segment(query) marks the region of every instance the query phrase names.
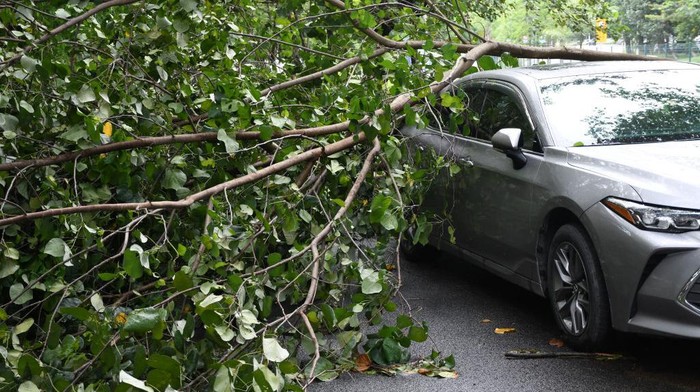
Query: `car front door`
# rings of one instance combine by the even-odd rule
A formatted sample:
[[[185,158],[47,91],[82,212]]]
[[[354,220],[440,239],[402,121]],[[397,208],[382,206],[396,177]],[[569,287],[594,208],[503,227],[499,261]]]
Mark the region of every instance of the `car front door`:
[[[455,181],[454,209],[459,216],[453,216],[457,244],[469,251],[485,258],[486,266],[506,275],[515,273],[533,281],[537,281],[537,267],[534,257],[537,233],[536,224],[531,220],[533,194],[538,171],[543,159],[542,149],[522,94],[515,86],[502,82],[489,82],[465,86],[471,116],[464,126],[470,128],[462,132],[465,136],[454,136],[456,159],[462,161],[469,160],[474,166],[460,173],[460,179]],[[516,170],[511,160],[502,152],[492,148],[491,137],[502,128],[520,128],[524,138],[523,150],[528,160],[524,167]]]

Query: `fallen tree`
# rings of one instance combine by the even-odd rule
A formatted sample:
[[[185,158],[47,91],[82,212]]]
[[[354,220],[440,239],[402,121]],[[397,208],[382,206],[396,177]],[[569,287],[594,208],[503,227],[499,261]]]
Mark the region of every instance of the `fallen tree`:
[[[4,140],[0,152],[2,266],[0,270],[0,337],[2,341],[0,376],[9,389],[83,390],[194,390],[207,386],[215,391],[298,389],[316,379],[328,380],[355,366],[354,359],[364,350],[378,366],[402,360],[411,341],[425,341],[428,327],[411,318],[410,307],[392,302],[400,283],[400,264],[393,240],[410,224],[429,224],[403,212],[419,200],[439,162],[417,167],[405,163],[403,141],[392,131],[403,121],[426,122],[426,115],[413,107],[439,98],[439,92],[470,69],[499,66],[492,55],[512,65],[515,57],[591,60],[640,59],[634,55],[592,52],[567,48],[537,48],[489,41],[470,31],[460,13],[448,16],[446,2],[283,2],[279,3],[112,0],[95,5],[85,1],[55,7],[32,1],[0,1],[1,45],[0,71],[6,82],[0,91],[0,126]],[[383,310],[406,312],[367,345],[360,325],[381,323]],[[503,12],[494,1],[493,12]]]

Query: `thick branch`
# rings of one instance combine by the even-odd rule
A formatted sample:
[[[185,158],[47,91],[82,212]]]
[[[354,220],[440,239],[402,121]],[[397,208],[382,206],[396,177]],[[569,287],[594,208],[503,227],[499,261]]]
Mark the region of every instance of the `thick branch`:
[[[26,47],[16,55],[2,63],[0,70],[6,69],[8,67],[21,59],[26,54],[48,40],[72,27],[81,23],[92,16],[104,10],[114,6],[126,5],[140,1],[141,0],[110,0],[100,4],[80,15],[67,21],[63,24],[53,29],[46,34],[35,41],[31,45]]]
[[[66,207],[29,213],[8,218],[0,219],[0,226],[2,226],[27,220],[70,214],[107,211],[123,211],[158,208],[173,209],[179,209],[189,207],[194,203],[208,198],[229,189],[250,183],[308,160],[339,152],[349,148],[365,140],[364,132],[355,136],[351,136],[326,146],[312,149],[293,157],[266,167],[258,171],[211,187],[182,199],[174,201],[152,201],[133,203],[98,204],[94,205]]]
[[[217,133],[211,132],[155,137],[147,137],[128,141],[111,143],[90,148],[80,151],[61,154],[52,157],[14,161],[0,164],[0,171],[19,170],[29,166],[40,167],[59,164],[77,159],[101,154],[116,151],[171,144],[204,142],[217,140]],[[341,132],[348,129],[349,121],[325,126],[274,132],[273,137],[282,137],[298,135],[312,137]],[[260,138],[260,132],[251,131],[249,132],[239,132],[234,135],[237,140],[254,140]]]

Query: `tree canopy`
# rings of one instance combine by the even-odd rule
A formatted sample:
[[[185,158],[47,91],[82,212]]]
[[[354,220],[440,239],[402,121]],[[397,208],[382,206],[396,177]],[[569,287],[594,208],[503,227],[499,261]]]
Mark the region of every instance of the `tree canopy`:
[[[4,0],[0,2],[0,190],[0,389],[26,391],[55,391],[298,390],[315,379],[327,380],[369,361],[379,367],[407,361],[409,344],[427,340],[427,326],[411,317],[410,308],[393,300],[401,279],[395,239],[411,224],[417,241],[425,242],[431,226],[426,217],[412,212],[435,171],[450,164],[443,159],[415,156],[408,162],[404,141],[394,131],[401,123],[425,124],[429,115],[413,107],[441,99],[439,91],[466,72],[517,64],[514,57],[594,59],[635,57],[560,48],[533,48],[483,40],[468,27],[475,16],[494,17],[507,10],[499,0],[470,5],[449,0],[403,1],[341,0],[264,2],[248,0],[146,0],[72,1]],[[437,354],[428,359],[436,375],[454,364]],[[381,326],[384,311],[399,312],[395,322]],[[377,334],[364,336],[362,325],[381,325]]]

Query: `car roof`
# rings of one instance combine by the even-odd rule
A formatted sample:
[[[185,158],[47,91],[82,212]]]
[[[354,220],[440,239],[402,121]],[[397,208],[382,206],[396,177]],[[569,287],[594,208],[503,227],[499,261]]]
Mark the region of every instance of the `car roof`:
[[[499,75],[508,79],[512,78],[521,79],[525,76],[538,80],[572,77],[584,75],[640,71],[665,70],[682,70],[687,69],[696,70],[700,70],[700,65],[673,61],[596,61],[584,62],[573,62],[557,64],[548,64],[488,71],[478,72],[471,75],[470,79],[475,79],[488,78]]]

